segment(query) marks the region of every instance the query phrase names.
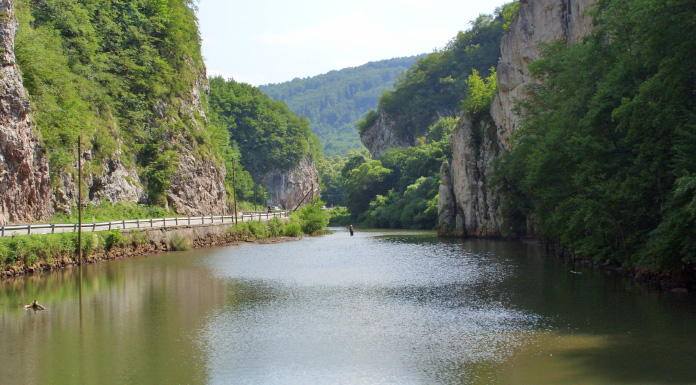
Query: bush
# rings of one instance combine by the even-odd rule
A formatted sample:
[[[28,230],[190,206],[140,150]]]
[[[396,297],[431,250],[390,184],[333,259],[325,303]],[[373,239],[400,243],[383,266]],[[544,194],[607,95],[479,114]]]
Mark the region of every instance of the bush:
[[[170,242],[171,248],[176,251],[185,251],[190,249],[190,246],[187,239],[183,237],[178,234],[174,234],[171,239]]]
[[[150,241],[149,233],[146,231],[133,231],[135,232],[131,232],[130,237],[131,243],[132,241],[133,246],[136,246],[144,244],[151,242]]]
[[[317,199],[311,204],[303,206],[298,212],[297,215],[300,221],[302,232],[312,235],[317,233],[327,226],[329,222],[328,213],[321,209],[324,203]]]
[[[248,223],[248,228],[250,233],[257,239],[262,239],[267,238],[270,234],[268,227],[264,223],[260,221],[252,221]]]
[[[111,250],[114,246],[121,246],[125,243],[125,239],[119,229],[107,232],[105,239],[105,245],[107,250]]]
[[[273,237],[282,235],[283,231],[283,223],[279,218],[275,217],[270,220],[268,224],[268,228],[270,233],[270,236],[274,236]]]
[[[242,222],[234,225],[228,228],[227,232],[227,236],[235,237],[235,239],[248,240],[252,234],[250,230],[247,222]]]
[[[287,222],[283,228],[283,235],[293,237],[295,237],[301,234],[302,234],[302,229],[300,225],[301,224],[294,220],[289,221],[291,222]]]

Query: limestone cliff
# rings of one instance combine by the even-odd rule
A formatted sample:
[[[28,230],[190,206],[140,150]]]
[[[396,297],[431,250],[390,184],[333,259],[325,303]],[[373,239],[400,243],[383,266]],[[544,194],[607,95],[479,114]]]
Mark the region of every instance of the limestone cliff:
[[[533,81],[528,68],[529,64],[541,58],[540,43],[563,40],[569,43],[577,42],[592,29],[591,17],[587,13],[594,0],[520,0],[519,16],[511,25],[501,44],[502,55],[497,68],[498,93],[492,102],[490,113],[483,117],[473,118],[464,115],[451,138],[453,154],[451,165],[451,181],[442,185],[451,187],[452,199],[439,202],[441,234],[493,237],[501,236],[501,217],[497,198],[489,188],[493,162],[502,150],[509,148],[512,132],[519,127],[521,118],[514,110],[516,101],[525,98],[525,86]]]
[[[170,207],[179,214],[194,215],[221,215],[227,213],[226,194],[224,183],[226,171],[222,163],[196,154],[196,150],[190,139],[178,137],[179,166],[177,171],[171,179],[171,184],[167,194],[167,200]],[[202,93],[209,93],[209,86],[205,70],[203,69],[192,88],[191,93],[183,99],[180,108],[179,115],[189,118],[192,122],[196,122],[196,114],[204,120],[206,119],[201,97]],[[197,130],[204,130],[203,122],[198,122]]]
[[[319,196],[319,180],[318,173],[314,164],[310,157],[307,156],[301,160],[297,166],[288,171],[283,171],[275,170],[267,173],[262,177],[262,182],[268,190],[269,194],[269,204],[279,206],[285,209],[295,209],[298,205],[310,203],[314,198]]]
[[[398,135],[393,128],[393,123],[384,114],[380,114],[376,121],[365,133],[361,135],[361,140],[364,145],[370,152],[373,159],[377,159],[389,149],[401,147],[404,148],[415,145],[415,140],[412,138],[403,138]]]
[[[0,0],[0,54],[1,58],[0,69],[0,225],[12,222],[27,222],[47,219],[52,215],[50,181],[46,152],[40,148],[30,118],[30,107],[19,70],[15,62],[14,40],[18,25],[15,15],[12,0]]]

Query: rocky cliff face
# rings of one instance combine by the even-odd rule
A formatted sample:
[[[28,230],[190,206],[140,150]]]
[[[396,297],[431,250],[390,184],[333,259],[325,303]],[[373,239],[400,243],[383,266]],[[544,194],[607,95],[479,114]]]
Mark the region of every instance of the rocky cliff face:
[[[14,38],[18,27],[12,1],[8,0],[0,0],[0,54],[1,58],[0,69],[0,224],[15,222],[28,222],[48,219],[52,214],[50,181],[46,154],[39,146],[38,140],[34,132],[30,118],[30,107],[19,70],[15,62],[14,47]]]
[[[525,86],[533,81],[528,68],[529,64],[541,58],[540,43],[561,40],[571,43],[576,42],[592,30],[591,17],[586,14],[595,0],[521,0],[518,17],[511,25],[501,44],[502,56],[497,67],[498,94],[493,100],[489,116],[475,119],[464,115],[451,138],[453,154],[451,165],[451,182],[441,184],[446,188],[451,185],[451,199],[439,202],[441,234],[492,237],[501,236],[501,218],[498,204],[488,185],[492,172],[492,163],[502,150],[509,147],[512,132],[519,127],[521,119],[514,111],[515,101],[526,97]]]
[[[190,141],[184,138],[178,138],[179,145],[179,168],[172,178],[170,187],[167,193],[167,200],[170,207],[179,214],[192,215],[221,215],[227,213],[226,194],[224,183],[226,172],[224,165],[218,164],[214,160],[195,156],[195,150]],[[200,115],[202,119],[206,119],[201,97],[202,93],[209,93],[209,86],[206,73],[202,71],[193,85],[190,95],[184,98],[180,107],[180,115],[189,117],[195,123],[195,115]]]
[[[377,159],[389,149],[401,147],[404,148],[415,145],[415,140],[408,138],[400,138],[393,128],[393,123],[387,118],[381,114],[380,115],[375,124],[361,136],[361,140],[364,145],[370,152],[373,159]]]
[[[319,180],[318,173],[314,164],[308,155],[307,155],[297,166],[289,171],[271,171],[263,176],[262,182],[269,191],[269,201],[271,205],[276,205],[282,208],[291,210],[301,204],[306,204],[311,202],[314,198],[319,196]]]

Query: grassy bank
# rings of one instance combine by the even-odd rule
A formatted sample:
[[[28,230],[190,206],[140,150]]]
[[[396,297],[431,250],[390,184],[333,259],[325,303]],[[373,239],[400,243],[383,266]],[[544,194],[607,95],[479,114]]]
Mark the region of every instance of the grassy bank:
[[[320,233],[329,221],[316,203],[304,207],[284,222],[275,217],[266,223],[260,221],[244,222],[223,229],[219,231],[203,234],[193,231],[191,227],[139,231],[131,230],[118,230],[82,233],[82,246],[83,262],[90,263],[97,261],[142,255],[156,252],[174,250],[186,250],[192,247],[200,247],[223,244],[240,241],[251,241],[277,237],[297,237],[304,234],[310,235]],[[17,235],[10,237],[0,238],[0,261],[2,265],[0,276],[5,277],[40,271],[57,269],[77,264],[79,256],[77,232],[40,235]]]

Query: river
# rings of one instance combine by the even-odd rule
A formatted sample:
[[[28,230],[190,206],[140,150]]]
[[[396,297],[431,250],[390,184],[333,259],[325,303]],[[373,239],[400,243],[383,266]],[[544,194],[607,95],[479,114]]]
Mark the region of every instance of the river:
[[[439,240],[430,232],[357,231],[354,237],[340,229],[333,234],[277,244],[252,244],[160,254],[144,258],[114,261],[0,282],[0,383],[54,384],[163,383],[200,384],[696,384],[696,304],[691,296],[648,291],[605,273],[570,266],[543,256],[536,245],[486,240]],[[24,310],[18,305],[35,299],[48,308],[44,311]]]

